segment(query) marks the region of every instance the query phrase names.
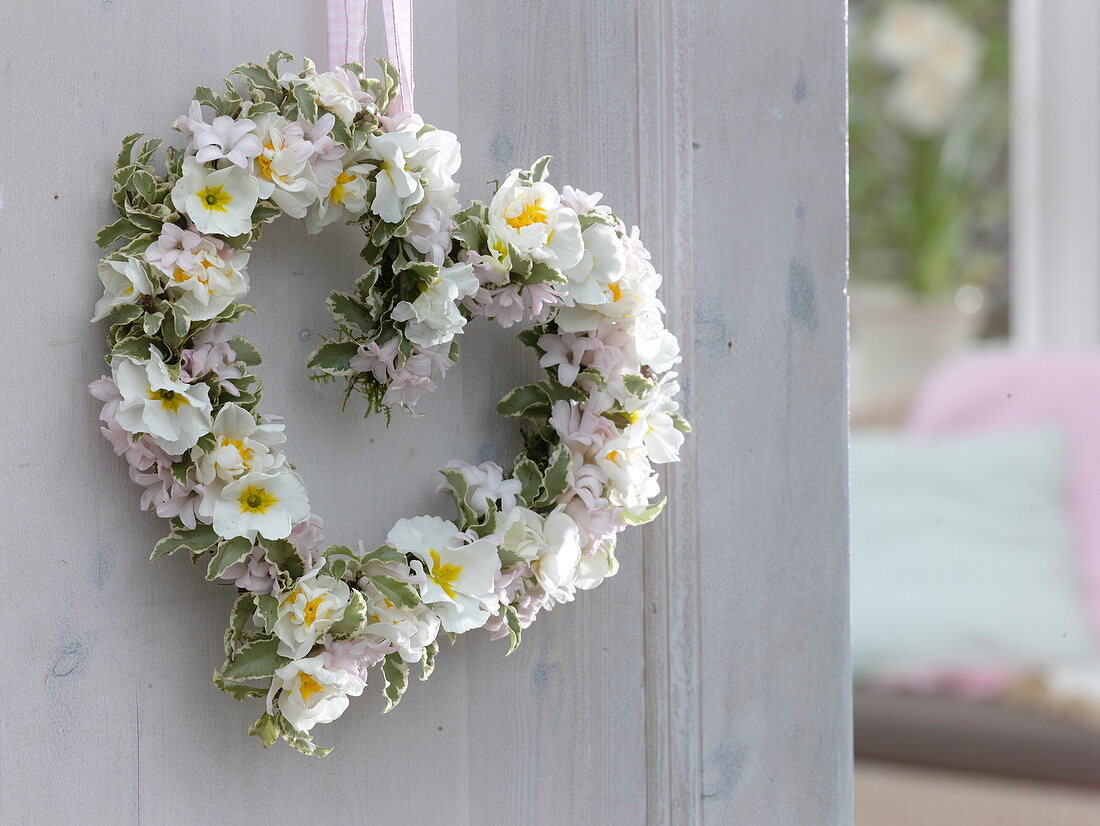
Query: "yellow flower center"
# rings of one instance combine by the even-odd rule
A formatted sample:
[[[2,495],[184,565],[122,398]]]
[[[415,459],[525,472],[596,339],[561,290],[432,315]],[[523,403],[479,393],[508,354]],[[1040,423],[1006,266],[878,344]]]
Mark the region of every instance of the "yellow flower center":
[[[616,281],[608,284],[608,288],[612,296],[612,301],[617,302],[621,300],[623,296],[623,291]]]
[[[265,489],[250,484],[241,493],[238,499],[242,512],[263,514],[271,507],[278,503],[278,498]]]
[[[432,561],[432,566],[429,576],[444,592],[450,599],[454,599],[456,594],[454,584],[462,573],[462,567],[451,563],[441,564],[439,553],[434,549],[429,550]]]
[[[251,448],[245,447],[243,439],[236,439],[228,437],[223,437],[221,442],[222,446],[230,446],[236,448],[243,462],[247,463],[251,462],[254,452]]]
[[[329,195],[330,200],[335,204],[340,205],[347,196],[346,184],[353,182],[356,176],[346,171],[339,175]]]
[[[323,691],[323,686],[311,675],[303,672],[299,674],[299,691],[304,702],[308,702],[312,696]]]
[[[516,230],[520,230],[528,226],[538,223],[544,223],[547,219],[547,212],[542,206],[540,201],[535,201],[526,204],[521,212],[517,215],[505,219],[507,224]]]
[[[151,390],[148,396],[152,399],[160,401],[162,407],[172,412],[175,412],[188,401],[184,395],[171,390],[162,390]]]
[[[220,212],[226,212],[226,206],[232,201],[232,196],[225,191],[224,187],[219,186],[213,187],[207,187],[196,193],[196,197],[200,200],[204,208],[209,211]]]
[[[617,464],[619,453],[617,450],[610,450],[606,456],[607,460]]]
[[[274,153],[275,149],[272,143],[269,140],[264,142],[262,151],[256,158],[256,163],[259,173],[270,180],[274,180],[271,168],[271,156],[267,153]]]
[[[308,601],[303,610],[303,623],[307,626],[312,626],[317,619],[317,615],[318,609],[324,598],[323,595]],[[327,617],[327,610],[325,614]]]

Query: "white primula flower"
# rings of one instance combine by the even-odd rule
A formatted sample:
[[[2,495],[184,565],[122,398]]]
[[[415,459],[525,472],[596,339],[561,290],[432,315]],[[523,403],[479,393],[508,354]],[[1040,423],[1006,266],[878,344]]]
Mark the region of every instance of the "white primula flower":
[[[359,160],[355,160],[346,164],[334,181],[332,186],[322,193],[316,205],[306,218],[308,231],[312,233],[318,232],[325,226],[342,219],[347,220],[358,218],[367,210],[366,196],[369,188],[369,178],[373,171],[372,165]]]
[[[509,245],[522,254],[562,271],[576,267],[583,257],[584,247],[578,215],[572,210],[560,205],[560,195],[550,184],[544,182],[526,183],[519,180],[520,170],[513,170],[495,194],[489,206],[489,226],[496,241]]]
[[[387,542],[402,552],[416,555],[413,568],[426,577],[426,582],[419,586],[421,598],[439,615],[443,629],[453,633],[460,633],[481,627],[500,603],[494,592],[495,579],[501,568],[496,545],[489,537],[464,544],[454,524],[438,517],[420,516],[398,521],[388,534]]]
[[[627,436],[618,436],[606,441],[592,462],[607,475],[609,482],[609,501],[636,515],[647,507],[652,499],[660,493],[658,478],[651,466],[644,447],[632,445]]]
[[[294,525],[306,519],[310,513],[306,490],[297,474],[285,468],[277,468],[270,472],[250,472],[223,487],[213,506],[213,528],[219,536],[226,539],[243,536],[254,540],[258,534],[268,539],[284,539],[290,535]]]
[[[560,307],[554,319],[562,332],[585,332],[597,330],[601,323],[609,319],[614,320],[629,319],[638,314],[653,309],[659,310],[664,309],[656,296],[661,279],[648,261],[636,255],[628,254],[624,271],[620,278],[615,281],[601,285],[604,301],[593,304],[577,301],[573,307]]]
[[[589,555],[582,556],[579,564],[575,581],[575,587],[579,590],[590,590],[601,584],[604,579],[615,575],[618,571],[619,566],[614,554],[614,541],[605,541],[597,551]]]
[[[635,372],[645,364],[658,373],[664,373],[681,360],[678,340],[664,325],[662,315],[658,307],[652,305],[631,317],[629,342],[625,349],[625,354]]]
[[[453,178],[461,165],[461,156],[460,145],[454,133],[445,130],[429,129],[418,136],[418,147],[410,159],[409,167],[418,172],[422,184],[433,203],[449,216],[457,212],[460,207],[457,197],[458,185]]]
[[[625,270],[626,260],[624,245],[615,229],[605,223],[595,223],[583,231],[584,252],[579,264],[563,272],[568,279],[564,301],[568,306],[578,302],[594,305],[604,303],[608,300],[605,291],[606,285],[619,280]]]
[[[203,452],[197,447],[192,450],[196,478],[203,486],[203,497],[198,509],[200,515],[207,520],[213,519],[215,505],[220,500],[223,487],[243,475],[255,472],[269,472],[282,466],[285,460],[283,455],[272,450],[273,446],[285,441],[282,424],[258,424],[252,414],[233,402],[223,407],[213,421],[212,430],[215,440],[214,448],[209,452]]]
[[[112,363],[112,376],[122,396],[116,415],[117,422],[130,433],[147,433],[157,445],[173,456],[179,455],[195,446],[199,438],[210,430],[212,408],[209,399],[209,386],[204,383],[189,384],[173,377],[158,351],[151,347],[149,360],[143,361],[127,357],[114,359]]]
[[[305,656],[328,630],[341,619],[350,600],[350,589],[347,583],[326,575],[300,578],[288,592],[275,593],[278,600],[277,617],[273,630],[279,641],[278,654],[293,659]]]
[[[234,301],[249,292],[249,283],[245,269],[249,256],[248,252],[237,252],[229,248],[220,249],[211,239],[205,238],[192,248],[186,262],[182,259],[177,263],[189,263],[190,267],[185,269],[177,265],[170,276],[169,287],[173,289],[177,304],[190,319],[198,321],[213,319]]]
[[[233,165],[219,170],[212,170],[198,163],[192,156],[183,161],[183,176],[176,182],[171,192],[172,201],[177,210],[186,215],[200,232],[236,236],[249,232],[252,227],[251,216],[260,196],[257,180],[242,169]]]
[[[416,134],[410,130],[368,136],[368,145],[374,156],[378,168],[375,195],[370,209],[389,224],[398,224],[403,220],[408,209],[420,202],[424,196],[424,189],[417,175],[410,171],[409,157],[420,147]]]
[[[308,732],[317,724],[326,724],[338,718],[349,705],[348,696],[360,696],[366,683],[358,677],[342,669],[329,669],[324,666],[324,653],[312,657],[293,661],[276,670],[267,698],[268,713],[274,714],[277,708],[292,726],[303,732]]]
[[[673,415],[679,413],[679,405],[675,398],[680,389],[676,373],[668,373],[660,379],[655,388],[642,398],[630,397],[624,406],[629,423],[625,435],[632,446],[644,446],[651,463],[665,463],[679,461],[679,450],[684,440],[684,433],[675,427]]]
[[[304,79],[304,83],[315,95],[318,103],[346,123],[350,123],[360,110],[361,106],[356,94],[345,79],[332,72],[326,72],[308,76]]]
[[[576,523],[560,507],[544,517],[524,507],[516,507],[506,514],[500,527],[501,547],[517,555],[529,564],[536,579],[553,603],[572,601],[577,568],[581,557],[580,532]]]
[[[409,607],[397,606],[380,593],[370,582],[369,577],[364,577],[360,582],[361,589],[367,601],[367,615],[369,622],[362,636],[378,638],[390,642],[405,662],[414,663],[422,660],[425,649],[435,641],[440,627],[440,619],[430,608],[422,603]]]
[[[310,160],[314,153],[314,145],[305,139],[302,127],[277,114],[266,114],[255,117],[256,132],[261,142],[261,151],[254,161],[254,169],[257,176],[259,197],[272,200],[288,215],[294,218],[304,218],[308,207],[318,198],[317,185]]]
[[[128,258],[123,261],[108,259],[101,261],[99,265],[99,276],[104,288],[104,293],[95,306],[95,314],[91,320],[98,321],[108,316],[114,308],[135,302],[143,295],[152,295],[155,290],[143,265],[136,259]]]
[[[480,284],[471,264],[465,263],[442,268],[431,283],[423,287],[423,292],[412,302],[404,301],[397,303],[390,315],[397,322],[407,322],[404,328],[404,336],[417,345],[427,348],[448,342],[463,329],[467,320],[459,310],[458,301],[477,292]]]

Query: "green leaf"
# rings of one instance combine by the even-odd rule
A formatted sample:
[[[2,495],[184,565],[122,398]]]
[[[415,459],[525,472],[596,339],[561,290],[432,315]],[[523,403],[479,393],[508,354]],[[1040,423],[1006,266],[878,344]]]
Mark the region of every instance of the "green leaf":
[[[435,659],[438,652],[438,643],[434,642],[425,647],[422,655],[420,680],[425,681],[429,678],[434,670],[435,664]]]
[[[275,50],[270,53],[266,60],[266,65],[269,72],[277,78],[280,74],[280,64],[283,62],[289,62],[295,60],[292,54],[279,50]]]
[[[242,646],[226,663],[222,671],[223,678],[234,681],[272,677],[277,669],[288,662],[288,658],[280,656],[277,652],[279,640],[273,636],[264,636]]]
[[[253,595],[249,593],[241,593],[234,604],[230,614],[230,622],[225,635],[226,651],[226,656],[230,655],[242,641],[245,628],[255,609],[255,601]]]
[[[551,454],[548,466],[543,476],[542,493],[535,504],[542,505],[548,505],[556,500],[566,489],[572,462],[571,454],[565,444],[558,444]]]
[[[189,472],[194,467],[194,463],[189,454],[179,461],[172,464],[171,473],[176,482],[182,485],[186,485]]]
[[[549,401],[545,390],[537,384],[528,384],[516,388],[509,392],[497,405],[497,410],[500,415],[507,416],[534,416],[540,408],[549,411]]]
[[[444,476],[448,485],[448,492],[452,497],[460,513],[462,525],[460,527],[464,530],[477,521],[477,515],[467,501],[468,483],[459,471],[455,469],[441,469],[440,474]]]
[[[278,599],[274,596],[270,594],[258,595],[254,598],[255,609],[255,613],[260,619],[266,632],[272,632],[278,615]]]
[[[155,179],[149,172],[142,170],[136,170],[131,177],[130,183],[135,192],[148,203],[156,203],[157,183]]]
[[[413,607],[420,603],[420,599],[418,593],[411,585],[389,576],[378,574],[367,576],[370,581],[386,599],[400,607]]]
[[[539,158],[532,166],[529,173],[530,180],[533,182],[540,182],[545,180],[549,163],[553,157],[548,155]]]
[[[199,450],[205,453],[210,453],[216,447],[217,441],[217,437],[212,433],[208,432],[199,437],[196,445]]]
[[[270,223],[282,215],[282,209],[277,205],[267,200],[258,202],[252,213],[251,220],[253,224]]]
[[[510,643],[506,656],[508,656],[516,650],[520,644],[522,628],[519,621],[518,614],[514,606],[508,604],[504,609],[504,616],[508,630]]]
[[[258,698],[265,697],[268,692],[268,686],[253,686],[245,684],[227,682],[219,672],[215,672],[213,679],[214,685],[222,691],[230,695],[238,701],[247,698]]]
[[[670,416],[673,426],[678,430],[685,433],[691,432],[692,429],[690,424],[678,413],[671,413]]]
[[[533,261],[530,272],[522,277],[521,283],[526,284],[563,284],[567,282],[566,276],[556,269],[543,262]]]
[[[259,351],[252,343],[240,336],[234,336],[228,340],[228,345],[236,355],[237,360],[244,362],[248,366],[255,366],[261,364],[261,356]]]
[[[181,549],[186,549],[196,553],[204,552],[220,540],[210,525],[198,525],[194,530],[175,530],[168,536],[158,542],[151,553],[150,560],[169,554]]]
[[[206,579],[211,581],[220,577],[228,567],[242,560],[251,552],[253,544],[250,539],[243,537],[237,537],[232,539],[221,542],[209,562],[207,571]]]
[[[386,656],[382,662],[382,671],[385,683],[382,693],[388,702],[383,714],[391,711],[399,702],[408,685],[408,666],[401,658],[399,654],[395,652]]]
[[[666,503],[667,499],[662,499],[661,501],[645,508],[638,512],[634,513],[624,510],[623,517],[626,522],[631,525],[644,525],[656,518],[660,513]]]
[[[334,317],[341,319],[357,327],[365,333],[371,333],[377,326],[370,309],[350,295],[340,292],[333,292],[326,301],[327,306]]]
[[[650,379],[638,374],[624,374],[623,380],[626,390],[632,395],[638,398],[642,398],[655,387],[655,383]]]
[[[284,740],[295,749],[308,756],[323,757],[332,750],[328,747],[319,747],[315,745],[310,735],[297,729],[280,713],[277,718]]]
[[[243,77],[248,87],[259,94],[264,99],[276,100],[279,96],[278,84],[275,75],[265,67],[254,63],[247,63],[236,67],[232,73]]]
[[[164,320],[164,315],[162,312],[146,313],[142,319],[142,329],[146,335],[153,336],[159,331]]]
[[[352,589],[350,602],[345,608],[341,619],[331,626],[330,633],[337,638],[349,638],[361,635],[367,620],[367,605],[360,591]]]
[[[292,88],[293,96],[297,104],[302,118],[312,123],[318,119],[318,115],[316,99],[312,90],[304,84],[297,84]]]
[[[277,741],[281,733],[281,729],[275,717],[269,713],[264,713],[248,731],[250,735],[258,736],[261,740],[264,747],[267,748]]]
[[[323,344],[312,354],[306,366],[334,373],[345,372],[350,369],[350,360],[358,353],[358,344],[353,341],[331,341]]]
[[[365,555],[362,560],[363,566],[369,562],[374,561],[385,564],[392,563],[407,565],[408,561],[406,555],[390,545],[382,545]]]
[[[261,537],[258,542],[265,551],[265,558],[281,572],[286,573],[293,581],[301,578],[305,572],[304,561],[293,544],[286,540],[268,540]]]
[[[118,240],[124,238],[135,238],[144,233],[127,218],[123,217],[101,229],[95,237],[95,243],[100,247],[105,249]]]
[[[513,478],[519,480],[521,485],[521,495],[527,505],[532,505],[537,498],[542,484],[542,474],[535,462],[528,458],[525,458],[516,463],[513,473]]]

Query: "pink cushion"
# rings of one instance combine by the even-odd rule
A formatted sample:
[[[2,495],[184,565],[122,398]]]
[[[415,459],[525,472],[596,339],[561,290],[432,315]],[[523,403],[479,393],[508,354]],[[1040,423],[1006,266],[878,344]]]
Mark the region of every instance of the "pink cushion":
[[[906,425],[907,431],[928,435],[954,433],[1023,425],[1052,424],[1064,427],[1070,446],[1070,478],[1069,503],[1080,555],[1087,610],[1100,639],[1100,353],[1032,353],[997,351],[968,356],[944,367],[925,384]]]

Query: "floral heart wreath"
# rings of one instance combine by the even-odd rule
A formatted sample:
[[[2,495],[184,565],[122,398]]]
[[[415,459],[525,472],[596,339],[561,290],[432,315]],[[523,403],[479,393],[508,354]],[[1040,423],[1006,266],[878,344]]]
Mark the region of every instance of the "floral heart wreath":
[[[163,175],[148,163],[162,141],[126,137],[114,174],[113,201],[121,217],[96,237],[108,252],[98,268],[104,289],[93,320],[109,319],[109,373],[90,386],[102,406],[103,433],[143,489],[142,506],[171,521],[171,533],[155,545],[152,559],[183,549],[207,561],[207,579],[231,582],[239,589],[224,640],[226,660],[213,682],[235,698],[266,697],[267,710],[250,730],[268,746],[280,737],[306,754],[325,754],[310,738],[314,725],[336,720],[378,665],[389,711],[407,687],[410,664],[421,663],[421,680],[431,673],[441,630],[451,636],[481,628],[515,646],[538,612],[568,601],[616,572],[615,539],[624,526],[653,520],[663,505],[652,464],[675,461],[688,426],[677,410],[677,340],[663,327],[658,276],[637,236],[594,196],[566,186],[560,193],[546,181],[547,158],[507,176],[488,205],[476,202],[460,211],[454,175],[461,163],[457,138],[406,112],[387,115],[400,89],[397,70],[382,60],[382,79],[369,79],[355,62],[319,74],[309,60],[299,73],[279,73],[286,54],[276,51],[264,63],[235,68],[222,95],[202,86],[175,127],[190,137],[182,154],[169,147]],[[524,448],[508,473],[495,463],[450,462],[441,472],[459,513],[454,520],[424,515],[397,521],[379,547],[321,546],[321,519],[312,513],[302,481],[280,449],[284,425],[256,412],[261,398],[257,348],[228,328],[247,311],[249,249],[266,225],[285,213],[315,232],[340,219],[363,228],[365,271],[350,290],[327,298],[336,331],[309,358],[316,379],[345,382],[347,394],[361,393],[370,413],[412,408],[457,360],[457,337],[474,316],[495,319],[502,327],[533,321],[518,337],[537,353],[546,378],[510,391],[498,404],[499,413],[523,421]]]

